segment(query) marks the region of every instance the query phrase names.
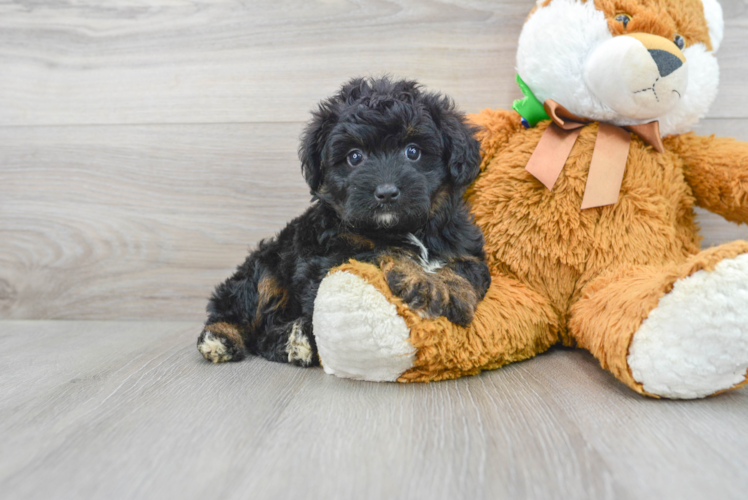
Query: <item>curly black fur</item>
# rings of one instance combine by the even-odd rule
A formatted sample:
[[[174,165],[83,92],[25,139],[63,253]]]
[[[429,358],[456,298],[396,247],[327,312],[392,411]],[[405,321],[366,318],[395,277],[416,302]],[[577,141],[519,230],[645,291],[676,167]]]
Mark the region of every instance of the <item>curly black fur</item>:
[[[243,351],[273,360],[306,365],[318,363],[311,321],[318,286],[330,269],[353,258],[381,266],[393,292],[404,298],[410,306],[432,316],[445,315],[453,322],[469,324],[478,301],[484,296],[491,279],[484,260],[482,232],[473,224],[463,199],[464,190],[478,176],[480,159],[479,146],[464,118],[450,99],[437,93],[423,91],[415,81],[380,79],[351,79],[337,94],[321,103],[303,133],[299,154],[303,173],[314,199],[307,212],[290,222],[276,237],[261,242],[231,277],[217,287],[207,307],[209,317],[198,344],[205,357],[214,361],[243,359]],[[219,359],[206,354],[205,338],[207,331],[231,352]],[[238,335],[225,335],[226,328],[234,328]]]

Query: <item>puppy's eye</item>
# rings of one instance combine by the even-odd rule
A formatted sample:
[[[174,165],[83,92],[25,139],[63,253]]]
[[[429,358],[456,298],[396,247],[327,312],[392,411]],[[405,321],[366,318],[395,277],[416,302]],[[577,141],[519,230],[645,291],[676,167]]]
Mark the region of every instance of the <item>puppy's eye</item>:
[[[680,50],[683,50],[685,46],[685,41],[683,37],[679,35],[675,35],[674,39],[674,43],[677,45]]]
[[[349,165],[353,167],[357,166],[362,163],[364,157],[362,151],[354,149],[349,152],[347,156],[347,161]]]
[[[408,145],[405,150],[405,154],[406,158],[412,161],[415,161],[421,158],[421,151],[417,146],[413,145]]]
[[[624,27],[624,29],[626,29],[628,24],[631,20],[632,19],[630,15],[623,13],[619,13],[621,14],[616,15],[615,20],[622,23]]]

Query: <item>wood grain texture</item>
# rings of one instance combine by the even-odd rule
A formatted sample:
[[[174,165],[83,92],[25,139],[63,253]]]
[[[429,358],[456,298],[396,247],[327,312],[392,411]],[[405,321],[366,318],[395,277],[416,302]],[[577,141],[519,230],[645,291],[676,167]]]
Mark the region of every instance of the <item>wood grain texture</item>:
[[[130,126],[0,127],[0,211],[0,317],[22,319],[203,319],[206,301],[213,287],[231,273],[258,240],[272,235],[292,218],[300,214],[309,203],[308,190],[301,177],[295,151],[302,124],[141,125]],[[748,227],[727,223],[722,217],[700,210],[704,247],[738,239],[748,239]],[[728,135],[748,140],[748,120],[705,120],[698,133]]]
[[[205,305],[213,286],[225,278],[246,256],[249,246],[274,233],[309,204],[309,194],[301,176],[295,152],[300,123],[250,125],[94,127],[42,127],[0,128],[0,143],[8,145],[0,149],[0,197],[0,316],[18,318],[203,318]]]
[[[513,80],[516,39],[533,0],[447,2],[364,0],[230,2],[115,0],[109,1],[0,1],[0,318],[35,319],[203,319],[206,300],[213,286],[226,277],[260,239],[272,235],[307,206],[309,199],[296,156],[297,139],[311,107],[352,75],[388,73],[417,77],[430,87],[450,93],[466,111],[508,106],[519,95]],[[748,139],[748,102],[743,97],[743,83],[748,76],[748,60],[742,56],[748,36],[748,1],[724,0],[728,29],[721,54],[722,88],[711,114],[698,131]],[[748,230],[703,211],[699,213],[706,246],[748,237]]]
[[[555,350],[536,359],[460,381],[408,386],[351,382],[254,358],[239,364],[214,366],[201,359],[194,346],[207,296],[260,238],[270,236],[309,204],[296,157],[297,138],[312,106],[353,75],[385,73],[412,77],[452,95],[466,111],[508,106],[518,93],[513,82],[516,40],[532,1],[281,0],[277,1],[34,0],[0,2],[0,318],[63,318],[71,321],[0,321],[0,497],[12,499],[87,498],[305,498],[514,499],[582,498],[743,499],[748,488],[748,436],[745,431],[748,389],[696,402],[652,401],[630,393],[583,351]],[[722,0],[727,19],[720,97],[698,132],[748,138],[748,104],[743,95],[747,75],[748,1]],[[748,236],[748,229],[700,211],[706,246]],[[79,321],[73,319],[186,319],[190,322]]]
[[[248,498],[361,499],[549,499],[743,499],[748,485],[748,435],[744,432],[748,390],[744,389],[706,400],[686,402],[648,400],[633,393],[599,368],[595,360],[583,351],[559,350],[479,376],[448,382],[408,385],[349,381],[328,376],[319,369],[303,369],[254,358],[235,364],[213,365],[201,359],[193,344],[200,323],[139,322],[0,321],[0,488],[4,498],[44,499],[55,498]]]
[[[514,84],[514,60],[517,37],[534,0],[481,1],[369,0],[278,0],[270,2],[183,0],[110,0],[105,3],[87,0],[72,2],[0,2],[0,125],[14,125],[303,121],[312,105],[352,76],[386,73],[417,78],[432,88],[446,91],[469,110],[505,106],[519,95]],[[720,54],[724,82],[711,117],[748,118],[748,108],[735,104],[745,100],[743,83],[748,77],[744,54],[748,33],[748,4],[743,0],[723,0],[727,22],[725,41]]]

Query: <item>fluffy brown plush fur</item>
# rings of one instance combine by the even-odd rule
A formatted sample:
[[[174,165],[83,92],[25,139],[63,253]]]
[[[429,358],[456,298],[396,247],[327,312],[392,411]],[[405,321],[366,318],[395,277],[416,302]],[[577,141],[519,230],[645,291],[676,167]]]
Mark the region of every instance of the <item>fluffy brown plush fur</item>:
[[[748,222],[748,174],[740,167],[748,164],[748,145],[729,139],[704,138],[689,134],[666,139],[667,153],[658,156],[638,139],[634,139],[618,205],[583,211],[579,210],[595,139],[596,126],[585,127],[553,191],[549,191],[523,169],[547,124],[524,130],[515,112],[488,110],[471,118],[484,128],[479,135],[484,150],[483,171],[468,193],[473,213],[486,238],[486,253],[494,280],[469,327],[459,327],[442,318],[431,320],[422,319],[391,294],[378,268],[354,262],[337,269],[358,274],[396,304],[411,332],[410,341],[417,350],[415,366],[400,377],[400,381],[425,381],[455,378],[535,356],[557,342],[588,349],[617,377],[637,392],[646,393],[632,376],[625,360],[633,333],[676,281],[702,269],[712,270],[721,260],[748,252],[748,242],[738,241],[701,252],[693,208],[696,203],[737,222]]]
[[[494,280],[471,325],[463,329],[443,319],[425,320],[412,313],[388,289],[379,271],[372,266],[351,262],[340,269],[360,275],[394,303],[410,330],[410,341],[417,350],[414,367],[400,376],[402,382],[439,380],[468,375],[534,356],[556,343],[586,348],[600,360],[602,366],[638,393],[647,394],[642,385],[635,381],[626,360],[634,333],[676,281],[703,269],[712,271],[719,262],[748,252],[748,242],[738,241],[700,252],[700,239],[693,209],[696,204],[735,222],[748,223],[748,144],[732,140],[688,134],[666,138],[666,153],[659,154],[635,136],[632,141],[618,204],[587,210],[580,209],[599,124],[588,125],[582,131],[553,190],[549,190],[524,169],[550,121],[526,130],[515,111],[487,110],[470,118],[481,128],[479,135],[483,152],[481,173],[466,195],[486,240],[486,255]],[[711,47],[700,0],[599,0],[594,3],[610,17],[621,11],[637,14],[627,30],[652,32],[669,38],[677,31],[691,43],[700,41]],[[611,31],[621,30],[620,22]]]

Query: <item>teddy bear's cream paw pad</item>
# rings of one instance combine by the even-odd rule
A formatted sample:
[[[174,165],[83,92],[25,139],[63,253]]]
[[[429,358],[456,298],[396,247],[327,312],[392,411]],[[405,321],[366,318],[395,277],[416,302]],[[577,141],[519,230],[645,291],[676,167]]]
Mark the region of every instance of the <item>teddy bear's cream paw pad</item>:
[[[227,362],[231,360],[232,356],[224,342],[221,338],[215,336],[213,333],[206,330],[200,336],[198,342],[198,350],[206,359],[215,363]]]
[[[340,377],[376,381],[396,381],[399,376],[413,366],[415,350],[408,340],[410,332],[402,317],[398,314],[396,308],[373,286],[360,277],[345,271],[339,271],[329,275],[321,282],[315,302],[313,328],[321,363],[326,373]]]
[[[748,253],[720,262],[712,272],[702,270],[675,283],[672,291],[662,298],[634,336],[629,350],[628,363],[634,378],[648,393],[669,398],[685,399],[702,398],[733,387],[744,381],[748,367]]]

